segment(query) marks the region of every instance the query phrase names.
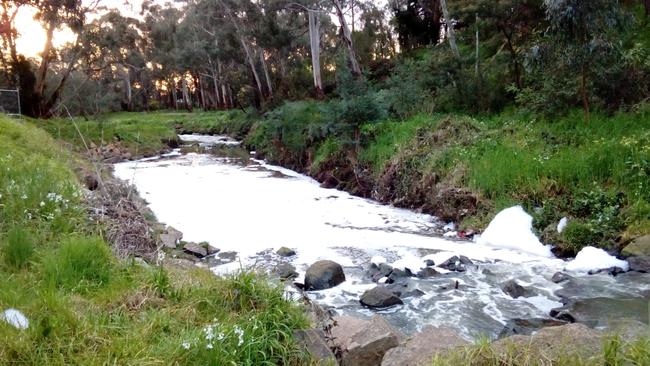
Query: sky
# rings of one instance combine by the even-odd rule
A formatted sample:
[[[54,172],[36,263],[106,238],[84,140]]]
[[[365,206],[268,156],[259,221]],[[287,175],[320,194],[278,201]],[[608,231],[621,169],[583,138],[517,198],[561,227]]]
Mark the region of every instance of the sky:
[[[24,7],[20,9],[16,19],[16,25],[19,35],[17,42],[17,51],[29,57],[37,57],[43,49],[46,38],[45,32],[39,23],[33,19],[35,12],[34,8]],[[137,16],[140,10],[143,0],[101,0],[100,5],[109,8],[117,8],[124,14],[130,16]],[[53,40],[55,48],[64,44],[75,40],[74,34],[68,29],[62,29],[56,31]],[[164,4],[165,0],[155,0],[156,3]],[[88,3],[88,0],[84,0],[84,3]]]
[[[19,35],[17,42],[17,49],[18,53],[31,57],[37,57],[43,49],[46,38],[45,32],[39,23],[33,19],[36,10],[26,7],[20,9],[16,19],[16,25]],[[99,5],[108,8],[117,8],[125,15],[134,17],[138,17],[143,0],[101,0]],[[53,39],[54,47],[59,47],[69,42],[74,42],[76,36],[68,29],[62,29],[56,31]],[[375,0],[378,5],[383,6],[389,0]],[[163,5],[171,0],[154,0],[154,2]],[[93,0],[84,0],[85,5]]]

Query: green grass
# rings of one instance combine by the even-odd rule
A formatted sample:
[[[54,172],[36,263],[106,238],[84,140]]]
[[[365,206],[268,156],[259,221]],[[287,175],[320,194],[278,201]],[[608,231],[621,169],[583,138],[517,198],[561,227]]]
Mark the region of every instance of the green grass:
[[[211,365],[261,365],[298,364],[309,361],[293,342],[292,330],[309,326],[302,311],[295,303],[285,300],[283,286],[251,273],[242,273],[228,277],[217,277],[205,269],[184,270],[171,266],[141,265],[132,260],[120,261],[113,256],[98,227],[87,219],[81,191],[73,170],[79,160],[46,133],[28,121],[10,120],[0,116],[0,261],[0,311],[12,307],[24,313],[31,323],[27,330],[19,330],[0,320],[0,364],[53,365],[73,364],[86,365],[124,364],[141,365],[182,364]]]
[[[589,366],[606,365],[610,366],[627,365],[650,365],[650,338],[642,337],[632,341],[623,342],[618,335],[612,335],[604,338],[600,353],[593,354],[586,357],[584,353],[580,354],[579,346],[574,345],[567,347],[561,351],[548,352],[544,349],[539,349],[531,344],[506,344],[497,348],[486,339],[480,340],[473,345],[455,350],[445,354],[435,356],[431,363],[432,366],[466,365],[477,366],[541,366],[552,365],[575,366]]]
[[[32,122],[49,132],[55,138],[66,141],[79,151],[84,149],[84,140],[87,145],[93,144],[97,146],[112,144],[118,144],[127,150],[134,156],[143,156],[156,154],[167,146],[168,142],[176,140],[176,129],[209,134],[228,134],[241,137],[250,129],[251,117],[238,110],[223,112],[198,112],[192,113],[164,111],[144,113],[134,113],[124,112],[102,115],[94,120],[86,120],[79,118],[72,120],[63,118],[47,120],[33,120]]]

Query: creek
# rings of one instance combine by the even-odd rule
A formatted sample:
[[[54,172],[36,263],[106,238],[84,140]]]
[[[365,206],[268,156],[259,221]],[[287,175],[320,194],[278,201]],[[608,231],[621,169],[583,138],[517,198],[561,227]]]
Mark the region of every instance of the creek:
[[[321,305],[332,308],[337,313],[365,317],[380,313],[392,324],[408,334],[418,331],[428,325],[452,327],[469,340],[483,335],[495,339],[510,319],[549,318],[549,311],[568,299],[597,300],[599,307],[592,311],[583,309],[596,319],[592,325],[604,326],[611,317],[629,317],[647,322],[647,306],[645,314],[638,305],[650,297],[650,278],[644,274],[624,273],[615,277],[605,273],[590,275],[572,272],[573,279],[559,284],[550,281],[553,274],[564,269],[566,262],[556,258],[542,257],[515,249],[500,248],[441,237],[443,223],[428,215],[383,205],[336,190],[322,188],[312,178],[255,159],[235,141],[226,137],[187,135],[181,137],[188,146],[158,157],[116,164],[114,173],[117,177],[132,182],[160,221],[184,232],[183,240],[197,242],[206,241],[223,252],[237,252],[234,262],[212,266],[212,270],[218,275],[250,267],[269,272],[279,263],[288,262],[297,268],[300,283],[307,267],[317,260],[328,259],[343,265],[347,280],[339,286],[327,290],[310,292],[308,296]],[[358,299],[364,291],[376,285],[367,274],[371,259],[378,256],[397,266],[419,265],[426,257],[439,264],[453,255],[465,255],[475,263],[462,272],[449,272],[436,268],[441,274],[425,279],[410,278],[407,282],[408,290],[419,290],[417,295],[403,298],[404,304],[378,311],[362,307]],[[528,297],[513,298],[501,291],[501,284],[514,278],[529,291]],[[274,251],[283,246],[294,249],[298,254],[289,258],[277,256]],[[632,299],[635,303],[628,312],[620,304],[621,299]]]

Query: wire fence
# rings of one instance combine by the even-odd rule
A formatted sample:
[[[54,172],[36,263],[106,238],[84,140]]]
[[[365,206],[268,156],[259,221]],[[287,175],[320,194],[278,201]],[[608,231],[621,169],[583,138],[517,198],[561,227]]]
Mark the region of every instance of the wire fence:
[[[18,116],[22,115],[22,112],[20,100],[20,89],[0,89],[0,112],[12,116]]]

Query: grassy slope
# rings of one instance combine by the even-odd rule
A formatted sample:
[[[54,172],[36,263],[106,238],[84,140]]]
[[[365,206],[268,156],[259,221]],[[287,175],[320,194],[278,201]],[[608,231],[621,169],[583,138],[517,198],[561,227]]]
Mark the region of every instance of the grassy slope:
[[[51,364],[199,364],[204,365],[297,363],[301,356],[292,343],[291,330],[306,325],[302,313],[284,299],[282,289],[251,274],[243,274],[229,278],[218,278],[205,270],[182,271],[172,268],[139,265],[132,261],[120,262],[112,255],[108,246],[102,238],[100,229],[87,221],[79,186],[70,165],[74,158],[45,132],[24,121],[9,120],[0,116],[0,279],[0,311],[10,307],[17,308],[29,318],[30,327],[22,332],[0,320],[0,363]]]
[[[459,116],[418,116],[403,122],[390,122],[366,127],[374,133],[359,156],[371,167],[375,175],[379,176],[390,163],[405,156],[415,157],[418,163],[417,169],[425,175],[435,173],[441,180],[472,189],[482,198],[485,209],[465,223],[483,226],[499,210],[512,204],[523,204],[531,212],[535,212],[536,225],[540,232],[566,215],[575,218],[566,235],[576,233],[607,246],[624,230],[629,237],[650,232],[650,188],[648,175],[650,171],[650,110],[640,110],[634,113],[620,114],[610,117],[595,115],[589,123],[584,123],[580,114],[576,113],[555,121],[541,121],[522,116],[505,115],[476,119]],[[433,140],[426,141],[422,150],[422,134],[417,131],[436,130],[441,120],[448,120],[468,132],[461,132],[452,142],[441,145]],[[552,238],[573,250],[590,243],[579,237]],[[414,153],[411,147],[419,143],[421,148]]]

